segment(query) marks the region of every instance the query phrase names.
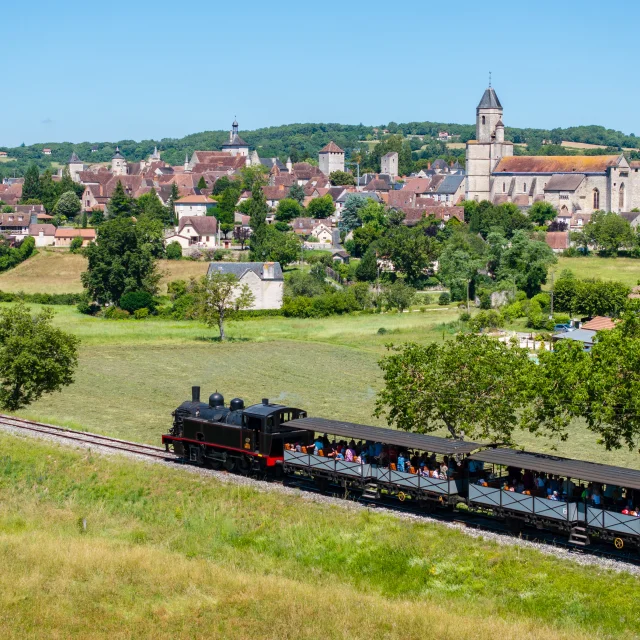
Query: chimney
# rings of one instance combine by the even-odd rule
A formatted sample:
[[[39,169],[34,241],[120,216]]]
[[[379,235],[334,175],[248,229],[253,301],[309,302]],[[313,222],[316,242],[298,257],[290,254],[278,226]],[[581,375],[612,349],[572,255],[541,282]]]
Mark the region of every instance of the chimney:
[[[192,386],[192,402],[200,402],[200,386]]]
[[[273,280],[275,277],[275,270],[273,262],[265,262],[263,266],[263,279],[268,279]]]
[[[262,404],[265,406],[269,406],[269,399],[267,398],[263,398],[262,400]]]

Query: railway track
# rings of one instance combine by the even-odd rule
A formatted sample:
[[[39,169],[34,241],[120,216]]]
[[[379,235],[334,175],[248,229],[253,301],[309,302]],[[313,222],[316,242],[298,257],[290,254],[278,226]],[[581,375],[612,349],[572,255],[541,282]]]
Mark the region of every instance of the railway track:
[[[135,454],[149,458],[160,459],[170,461],[175,461],[179,458],[171,453],[166,452],[163,448],[151,445],[143,444],[110,437],[37,422],[0,414],[0,426],[6,426],[16,429],[39,433],[63,440],[73,441]]]

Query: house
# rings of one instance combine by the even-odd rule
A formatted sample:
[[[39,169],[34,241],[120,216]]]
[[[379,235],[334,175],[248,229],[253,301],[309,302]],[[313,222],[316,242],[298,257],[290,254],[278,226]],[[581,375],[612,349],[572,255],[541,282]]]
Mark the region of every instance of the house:
[[[622,212],[620,215],[624,217],[630,224],[632,228],[637,229],[640,227],[640,211],[633,211],[631,212]]]
[[[96,230],[87,228],[88,229],[64,228],[60,227],[56,229],[54,237],[54,247],[69,247],[73,239],[77,237],[82,238],[83,242],[82,246],[86,247],[96,239]]]
[[[403,222],[405,225],[412,226],[417,224],[422,220],[432,216],[437,220],[441,222],[441,227],[454,217],[460,222],[464,222],[464,208],[460,206],[451,206],[437,205],[435,206],[405,207],[396,207],[405,213],[405,218]]]
[[[183,251],[192,248],[199,248],[214,249],[219,246],[218,227],[217,220],[214,216],[183,216],[179,221],[179,225],[174,232],[165,237],[165,245],[175,241],[182,245]]]
[[[6,158],[7,156],[8,158],[8,153],[5,151],[0,151],[0,157]]]
[[[48,148],[44,148],[42,153],[45,155],[49,156],[52,155],[52,150]]]
[[[285,186],[281,184],[277,186],[263,186],[262,188],[266,201],[267,205],[271,208],[276,208],[278,205],[280,200],[287,198],[289,193],[289,188],[285,187]]]
[[[569,248],[570,244],[569,231],[555,231],[545,233],[545,241],[554,253],[559,253],[564,251]]]
[[[552,341],[555,342],[562,340],[571,340],[582,343],[584,351],[590,351],[597,338],[596,337],[597,332],[593,330],[587,330],[582,328],[552,335]]]
[[[278,309],[282,307],[283,300],[284,282],[283,274],[280,264],[275,262],[215,263],[210,264],[208,271],[208,277],[216,273],[232,273],[237,277],[240,285],[246,284],[255,297],[252,309]]]
[[[333,240],[333,228],[328,219],[317,219],[300,217],[292,220],[291,225],[295,234],[303,237],[312,236],[317,238],[317,242],[331,244]]]
[[[334,262],[344,264],[348,264],[350,259],[350,255],[347,251],[343,250],[332,251],[332,258]]]
[[[600,316],[596,316],[587,322],[582,324],[581,329],[594,331],[607,330],[614,329],[616,325],[612,319],[608,317]]]
[[[55,237],[56,227],[52,224],[39,224],[30,224],[28,230],[28,235],[34,238],[36,247],[41,247],[53,245],[55,242]]]
[[[176,215],[179,221],[184,216],[192,217],[201,216],[207,216],[208,212],[217,206],[217,202],[206,195],[191,195],[177,199],[174,204]]]
[[[452,205],[464,199],[465,187],[465,181],[466,179],[464,175],[447,175],[444,179],[440,181],[437,187],[431,197],[437,201],[442,203],[446,203]]]

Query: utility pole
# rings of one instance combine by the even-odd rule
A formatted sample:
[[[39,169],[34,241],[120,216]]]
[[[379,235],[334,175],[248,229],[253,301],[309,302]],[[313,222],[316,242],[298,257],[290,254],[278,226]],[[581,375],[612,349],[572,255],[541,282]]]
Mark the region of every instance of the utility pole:
[[[467,280],[466,295],[467,293],[467,313],[471,312],[470,311],[469,304],[469,294],[470,284],[470,280]]]
[[[554,311],[553,313],[554,293],[554,270],[552,270],[551,273],[551,282],[550,303],[550,315],[549,320],[553,319]]]

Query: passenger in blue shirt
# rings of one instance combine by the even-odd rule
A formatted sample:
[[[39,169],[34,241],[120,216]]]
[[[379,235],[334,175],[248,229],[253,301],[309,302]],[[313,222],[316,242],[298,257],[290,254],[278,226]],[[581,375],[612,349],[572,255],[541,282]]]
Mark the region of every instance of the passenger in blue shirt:
[[[405,472],[405,461],[404,454],[400,453],[397,460],[397,470],[400,472]]]
[[[322,439],[319,437],[315,440],[314,447],[314,451],[315,455],[318,455],[321,450],[323,450],[323,443]]]

